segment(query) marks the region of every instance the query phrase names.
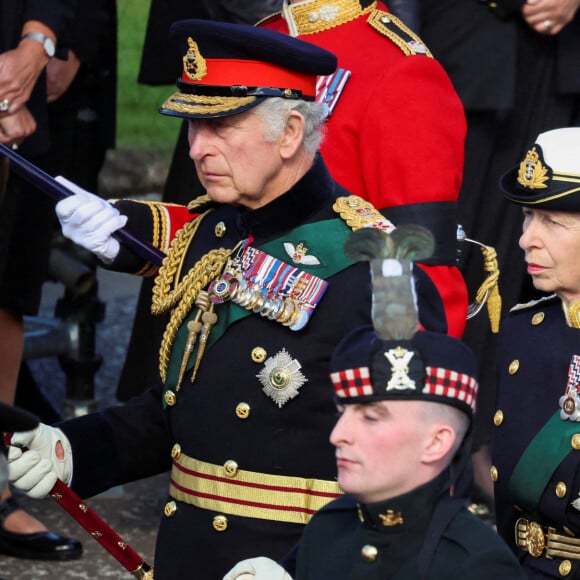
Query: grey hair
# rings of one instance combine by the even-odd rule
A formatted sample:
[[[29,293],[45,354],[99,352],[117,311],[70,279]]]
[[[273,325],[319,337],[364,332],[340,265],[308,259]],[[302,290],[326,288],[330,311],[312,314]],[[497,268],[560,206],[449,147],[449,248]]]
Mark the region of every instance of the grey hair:
[[[265,122],[265,138],[267,142],[275,142],[281,134],[285,127],[288,115],[291,110],[296,110],[302,115],[305,121],[303,144],[306,153],[315,153],[319,148],[324,136],[324,123],[327,113],[327,105],[320,103],[310,102],[302,100],[290,100],[276,97],[266,99],[253,110]]]

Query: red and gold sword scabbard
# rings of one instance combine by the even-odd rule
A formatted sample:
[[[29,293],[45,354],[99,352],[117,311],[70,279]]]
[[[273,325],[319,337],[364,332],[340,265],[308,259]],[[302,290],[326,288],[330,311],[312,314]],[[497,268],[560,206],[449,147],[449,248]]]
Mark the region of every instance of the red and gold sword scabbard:
[[[68,486],[58,479],[49,495],[72,517],[108,552],[127,570],[136,578],[143,580],[153,580],[154,576],[153,568],[130,546]],[[11,433],[5,433],[4,440],[6,445],[10,445]]]

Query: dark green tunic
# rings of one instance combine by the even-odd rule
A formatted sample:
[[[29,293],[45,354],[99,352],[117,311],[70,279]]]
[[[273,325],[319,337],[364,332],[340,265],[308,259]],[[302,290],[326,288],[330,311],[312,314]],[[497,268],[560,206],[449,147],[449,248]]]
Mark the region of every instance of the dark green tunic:
[[[296,580],[376,580],[380,579],[419,580],[419,559],[424,541],[437,526],[437,516],[433,517],[434,508],[442,499],[441,495],[442,481],[441,477],[408,493],[388,501],[370,505],[358,504],[353,497],[346,495],[332,502],[317,513],[306,528],[299,547]],[[484,579],[495,580],[521,579],[526,578],[517,560],[493,529],[478,519],[462,506],[454,515],[436,543],[424,580],[473,580]]]

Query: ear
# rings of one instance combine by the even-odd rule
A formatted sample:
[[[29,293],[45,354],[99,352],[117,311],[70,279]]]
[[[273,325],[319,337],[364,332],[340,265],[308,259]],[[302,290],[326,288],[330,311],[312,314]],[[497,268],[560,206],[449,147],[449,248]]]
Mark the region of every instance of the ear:
[[[449,425],[443,424],[434,424],[428,435],[424,449],[422,458],[423,462],[431,464],[439,461],[445,458],[452,450],[456,441],[457,434]]]
[[[290,110],[287,118],[285,127],[278,140],[278,145],[281,157],[285,159],[289,159],[293,157],[302,145],[303,140],[305,120],[302,114],[295,110]]]

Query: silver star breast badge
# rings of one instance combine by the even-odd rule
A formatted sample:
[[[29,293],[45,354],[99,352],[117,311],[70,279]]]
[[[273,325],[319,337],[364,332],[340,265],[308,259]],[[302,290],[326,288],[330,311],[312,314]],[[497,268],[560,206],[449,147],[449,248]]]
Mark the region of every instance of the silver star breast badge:
[[[286,350],[282,349],[279,353],[265,361],[264,366],[256,376],[263,386],[263,392],[273,400],[280,408],[290,400],[298,395],[300,387],[308,380],[301,371],[301,365],[297,360],[292,358]]]

